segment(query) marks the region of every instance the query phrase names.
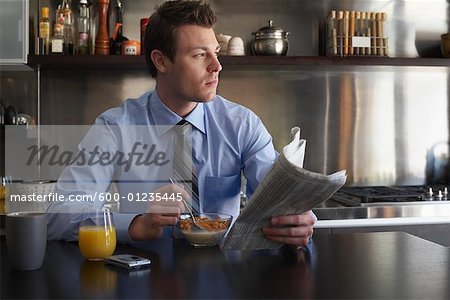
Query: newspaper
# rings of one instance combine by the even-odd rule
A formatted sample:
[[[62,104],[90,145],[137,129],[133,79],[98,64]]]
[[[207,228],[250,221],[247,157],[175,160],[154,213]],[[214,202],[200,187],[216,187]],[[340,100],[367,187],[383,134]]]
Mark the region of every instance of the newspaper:
[[[285,147],[267,175],[257,188],[247,205],[239,216],[220,246],[222,250],[246,250],[275,249],[280,247],[284,244],[267,240],[263,235],[262,228],[270,224],[270,218],[275,216],[297,214],[306,212],[329,198],[340,188],[344,185],[346,178],[345,170],[328,175],[311,172],[303,169],[303,163],[306,145],[306,140],[300,138],[300,128],[294,127],[291,131],[291,142]]]

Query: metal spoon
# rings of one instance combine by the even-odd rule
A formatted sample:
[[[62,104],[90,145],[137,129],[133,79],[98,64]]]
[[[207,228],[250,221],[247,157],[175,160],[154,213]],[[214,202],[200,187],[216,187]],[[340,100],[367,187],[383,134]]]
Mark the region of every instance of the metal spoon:
[[[196,223],[195,218],[192,211],[186,201],[182,198],[183,203],[188,211],[192,219],[192,222],[194,226],[193,228],[194,230],[192,231],[196,231],[205,230],[200,225]],[[169,179],[172,184],[176,184],[175,183],[170,177]]]

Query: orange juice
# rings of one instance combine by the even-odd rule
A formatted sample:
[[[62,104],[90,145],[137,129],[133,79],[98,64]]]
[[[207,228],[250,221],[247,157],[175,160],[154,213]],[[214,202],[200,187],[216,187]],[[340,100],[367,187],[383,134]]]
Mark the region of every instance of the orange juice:
[[[108,256],[112,255],[115,249],[116,245],[116,233],[114,227],[108,227],[106,230],[104,226],[81,226],[79,229],[79,233],[78,237],[79,241],[79,247],[84,257],[90,260],[99,260],[103,259]]]

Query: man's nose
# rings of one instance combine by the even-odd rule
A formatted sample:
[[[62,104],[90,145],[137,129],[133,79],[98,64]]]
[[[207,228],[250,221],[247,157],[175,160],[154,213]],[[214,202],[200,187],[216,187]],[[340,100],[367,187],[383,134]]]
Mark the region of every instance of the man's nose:
[[[208,72],[220,72],[222,70],[222,66],[219,61],[217,56],[212,56],[211,62],[208,67]]]

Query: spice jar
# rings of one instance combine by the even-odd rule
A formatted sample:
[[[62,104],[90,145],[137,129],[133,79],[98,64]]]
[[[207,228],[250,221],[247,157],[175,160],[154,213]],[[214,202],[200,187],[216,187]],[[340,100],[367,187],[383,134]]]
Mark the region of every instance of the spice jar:
[[[140,55],[141,51],[140,52],[141,49],[140,42],[135,40],[130,40],[126,41],[123,41],[121,47],[121,55]]]

